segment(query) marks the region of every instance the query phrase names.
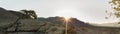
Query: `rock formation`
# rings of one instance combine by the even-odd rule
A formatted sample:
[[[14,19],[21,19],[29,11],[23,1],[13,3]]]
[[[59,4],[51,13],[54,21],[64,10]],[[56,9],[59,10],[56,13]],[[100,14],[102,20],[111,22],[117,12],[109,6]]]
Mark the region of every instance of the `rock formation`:
[[[9,27],[13,24],[14,24],[14,23],[18,18],[18,17],[14,15],[9,12],[6,12],[8,11],[2,8],[0,8],[0,31],[1,31],[8,28]]]
[[[17,16],[11,12],[10,12],[7,10],[3,8],[0,8],[0,34],[63,34],[65,29],[64,28],[64,27],[57,24],[46,22],[41,22],[36,19],[27,19],[29,18],[25,19],[20,19],[19,16]],[[17,14],[17,13],[16,12],[16,14]]]

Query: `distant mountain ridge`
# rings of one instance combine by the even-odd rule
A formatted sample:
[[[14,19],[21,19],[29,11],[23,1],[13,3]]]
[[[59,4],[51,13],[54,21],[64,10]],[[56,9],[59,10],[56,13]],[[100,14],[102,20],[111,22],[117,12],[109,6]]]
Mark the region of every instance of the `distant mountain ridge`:
[[[43,22],[44,21],[54,23],[60,24],[65,23],[65,21],[64,17],[53,17],[43,18],[41,17],[37,19],[41,22]],[[88,26],[91,25],[86,23],[82,21],[81,21],[76,18],[70,18],[70,21],[68,22],[70,25],[81,26]]]

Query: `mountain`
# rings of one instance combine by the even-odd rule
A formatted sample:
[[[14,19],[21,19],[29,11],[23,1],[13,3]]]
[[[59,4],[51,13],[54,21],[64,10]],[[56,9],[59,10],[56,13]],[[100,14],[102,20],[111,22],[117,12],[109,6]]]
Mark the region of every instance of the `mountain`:
[[[120,32],[120,28],[113,27],[109,27],[99,26],[89,24],[79,20],[76,18],[70,18],[68,22],[68,33],[71,34],[118,34]],[[47,22],[61,25],[65,26],[65,21],[64,17],[52,17],[44,18],[42,17],[37,19],[41,22]]]
[[[42,18],[42,17],[37,19],[41,22],[47,22],[54,23],[62,25],[65,24],[65,18],[63,17],[54,17]],[[87,27],[91,27],[91,25],[79,20],[76,18],[70,18],[68,22],[68,26],[69,25],[80,27],[82,26]]]
[[[68,29],[69,27],[68,32],[70,34],[77,34],[77,31],[74,29],[81,27],[90,27],[92,26],[88,24],[83,22],[84,21],[81,21],[75,18],[70,18],[68,22]],[[65,27],[66,21],[65,23],[65,18],[63,17],[54,17],[42,18],[42,17],[37,19],[41,22],[47,22],[60,25],[61,26]]]

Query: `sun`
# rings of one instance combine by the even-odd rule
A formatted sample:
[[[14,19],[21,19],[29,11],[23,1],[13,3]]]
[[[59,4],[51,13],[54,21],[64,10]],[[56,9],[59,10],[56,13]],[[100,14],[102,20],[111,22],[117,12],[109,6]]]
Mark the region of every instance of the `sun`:
[[[69,21],[71,17],[64,17],[65,21]]]
[[[55,11],[52,15],[54,16],[58,16],[65,17],[67,19],[71,17],[75,17],[75,18],[79,16],[77,15],[80,15],[79,11],[72,9],[66,8],[68,9],[63,8],[63,10],[59,10]]]

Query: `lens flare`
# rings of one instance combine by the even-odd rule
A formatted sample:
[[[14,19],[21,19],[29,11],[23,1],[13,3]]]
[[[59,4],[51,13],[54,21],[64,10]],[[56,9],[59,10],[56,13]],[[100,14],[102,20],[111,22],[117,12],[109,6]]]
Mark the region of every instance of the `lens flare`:
[[[65,34],[67,34],[68,27],[68,23],[70,19],[69,17],[64,17],[65,21],[65,27],[66,31],[65,29]]]

